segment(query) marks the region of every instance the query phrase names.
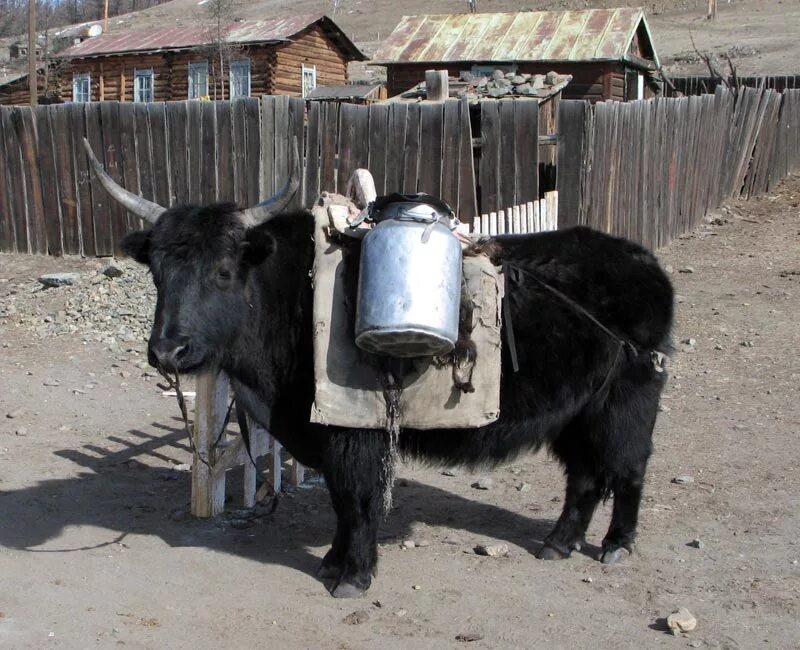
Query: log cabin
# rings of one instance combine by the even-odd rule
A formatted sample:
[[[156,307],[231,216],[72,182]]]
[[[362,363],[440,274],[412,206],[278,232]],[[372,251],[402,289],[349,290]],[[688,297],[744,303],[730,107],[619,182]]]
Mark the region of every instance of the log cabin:
[[[234,99],[238,97],[277,94],[305,97],[316,85],[338,85],[347,82],[347,66],[350,61],[364,61],[366,57],[331,19],[320,14],[258,20],[241,20],[226,26],[218,32],[208,27],[183,27],[127,31],[88,39],[59,53],[59,95],[66,101],[160,101],[194,99]]]
[[[481,74],[498,69],[519,74],[545,74],[551,71],[572,76],[572,81],[563,91],[563,99],[582,99],[594,102],[604,100],[630,100],[650,97],[660,92],[658,77],[660,66],[649,27],[642,9],[621,8],[569,11],[541,11],[500,13],[405,16],[375,54],[370,64],[386,66],[389,96],[399,95],[425,79],[425,69],[447,69],[450,76],[459,77],[465,72]]]

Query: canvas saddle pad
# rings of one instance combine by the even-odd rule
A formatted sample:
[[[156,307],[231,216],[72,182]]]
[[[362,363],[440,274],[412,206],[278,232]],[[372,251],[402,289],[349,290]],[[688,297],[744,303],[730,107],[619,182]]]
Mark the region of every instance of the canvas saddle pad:
[[[324,194],[312,211],[315,218],[315,256],[313,274],[313,288],[315,400],[311,412],[311,421],[320,424],[359,428],[385,428],[387,421],[386,406],[377,369],[367,362],[368,355],[358,349],[351,337],[352,329],[347,323],[348,315],[344,300],[344,274],[342,249],[328,237],[333,221],[329,209],[331,205],[347,206],[349,201],[340,195]],[[414,361],[414,372],[405,378],[401,402],[401,426],[418,429],[481,427],[499,418],[499,398],[501,355],[501,314],[502,286],[496,269],[485,256],[464,257],[464,274],[468,290],[474,301],[472,338],[477,348],[477,358],[472,377],[475,392],[466,394],[454,388],[451,366],[437,367],[428,359]]]

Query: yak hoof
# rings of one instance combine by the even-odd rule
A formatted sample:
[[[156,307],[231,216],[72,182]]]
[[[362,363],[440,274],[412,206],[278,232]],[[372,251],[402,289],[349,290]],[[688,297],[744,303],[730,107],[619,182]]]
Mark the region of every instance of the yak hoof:
[[[601,558],[601,562],[606,565],[617,564],[623,561],[632,554],[630,550],[622,547],[617,548],[610,548],[603,551]]]
[[[340,581],[332,591],[331,589],[331,595],[336,598],[357,598],[361,596],[366,592],[368,587],[359,587],[351,583],[343,581]]]
[[[536,554],[536,558],[543,560],[561,560],[569,558],[570,554],[569,552],[564,552],[549,544],[545,544]]]

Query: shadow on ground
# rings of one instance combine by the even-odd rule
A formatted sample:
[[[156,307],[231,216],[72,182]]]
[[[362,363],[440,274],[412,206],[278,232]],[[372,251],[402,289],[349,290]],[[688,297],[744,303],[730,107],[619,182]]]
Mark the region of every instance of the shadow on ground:
[[[166,433],[157,437],[139,430],[128,431],[138,442],[112,435],[106,439],[114,451],[90,443],[79,449],[62,449],[53,453],[84,468],[76,477],[41,480],[34,486],[17,490],[0,491],[0,509],[7,524],[0,527],[0,545],[33,553],[76,553],[121,542],[128,534],[157,536],[172,547],[202,547],[270,564],[283,565],[314,576],[320,559],[332,540],[335,520],[325,488],[295,489],[283,495],[274,513],[248,519],[236,513],[236,503],[228,503],[231,512],[211,520],[174,521],[176,511],[188,511],[191,486],[190,472],[173,470],[175,452],[188,453],[183,429],[152,424]],[[380,541],[403,540],[416,522],[468,532],[471,537],[501,539],[535,553],[554,522],[530,518],[490,504],[476,502],[435,487],[414,481],[404,481],[394,490],[394,508],[381,530]],[[106,540],[82,547],[60,546],[57,540],[66,527],[89,526],[113,531]],[[229,472],[229,493],[239,495],[236,472]],[[154,459],[165,464],[163,468],[150,465]]]

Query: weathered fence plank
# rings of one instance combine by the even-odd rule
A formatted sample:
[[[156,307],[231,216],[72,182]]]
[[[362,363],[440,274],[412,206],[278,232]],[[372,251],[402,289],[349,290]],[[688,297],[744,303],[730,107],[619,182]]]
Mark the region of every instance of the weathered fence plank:
[[[52,255],[62,255],[64,251],[62,236],[62,227],[58,194],[56,167],[55,150],[50,118],[50,112],[47,106],[38,106],[35,111],[36,125],[36,148],[40,187],[41,187],[43,211],[41,215],[46,235],[46,248],[48,253]]]
[[[14,210],[12,199],[12,178],[9,174],[9,160],[11,155],[5,134],[4,115],[8,109],[0,108],[0,250],[7,252],[17,252],[17,244],[15,235]]]

